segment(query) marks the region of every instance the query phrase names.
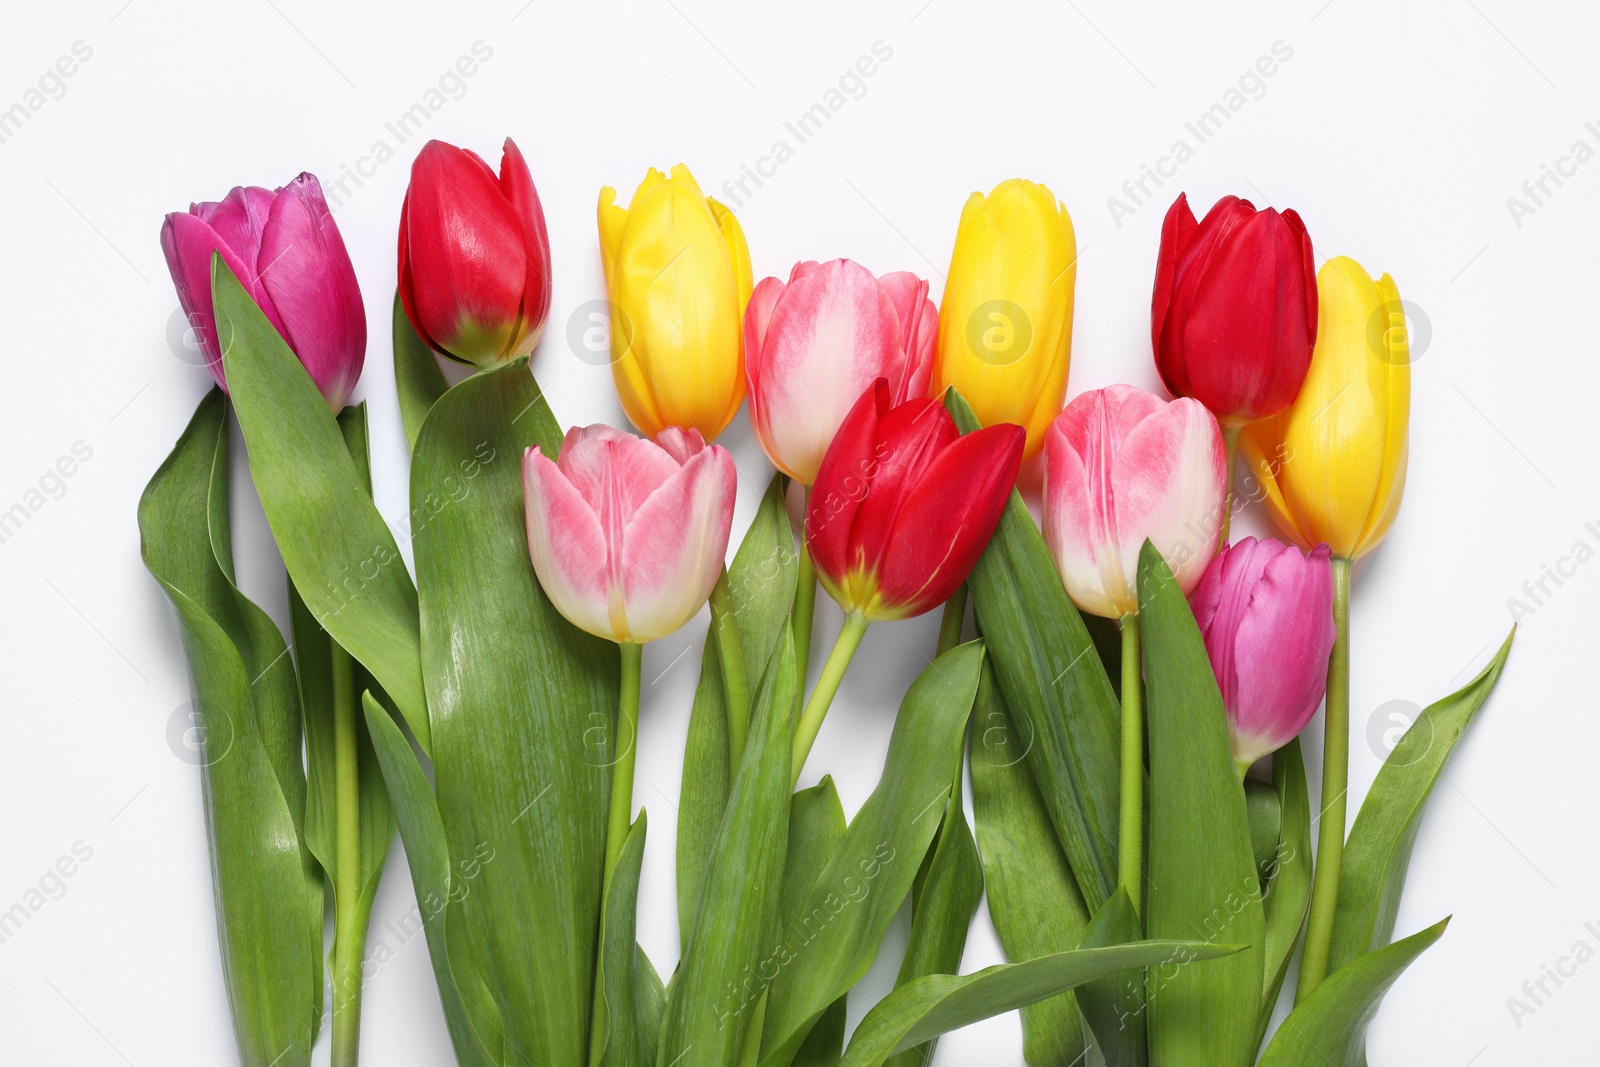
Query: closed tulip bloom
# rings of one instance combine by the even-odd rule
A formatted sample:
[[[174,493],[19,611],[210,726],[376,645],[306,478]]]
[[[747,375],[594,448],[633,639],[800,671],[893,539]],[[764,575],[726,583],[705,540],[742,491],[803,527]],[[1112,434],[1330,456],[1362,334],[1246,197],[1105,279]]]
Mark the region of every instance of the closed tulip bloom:
[[[1396,285],[1387,274],[1375,282],[1355,260],[1340,256],[1325,263],[1318,275],[1319,319],[1316,345],[1309,372],[1296,401],[1281,414],[1245,428],[1242,441],[1244,453],[1262,484],[1269,509],[1279,527],[1302,549],[1326,542],[1335,558],[1355,560],[1382,541],[1398,512],[1404,488],[1408,450],[1410,355],[1403,311]]]
[[[1152,305],[1152,340],[1160,376],[1173,395],[1197,398],[1228,429],[1281,412],[1296,398],[1306,375],[1317,333],[1317,290],[1311,241],[1296,211],[1256,210],[1249,201],[1225,196],[1197,224],[1185,196],[1180,194],[1164,220]]]
[[[343,408],[361,373],[366,343],[366,324],[363,303],[351,261],[314,175],[303,173],[277,191],[258,187],[235,187],[222,202],[194,203],[187,213],[167,214],[161,232],[162,248],[183,309],[198,338],[207,365],[218,384],[227,390],[212,298],[212,258],[215,250],[299,359],[335,414]]]
[[[938,313],[927,297],[928,283],[907,271],[876,277],[859,264],[841,258],[827,263],[806,262],[795,265],[787,284],[771,276],[754,288],[745,318],[745,348],[751,422],[764,451],[776,467],[805,486],[813,483],[832,439],[857,399],[878,377],[887,380],[891,406],[927,395]]]
[[[942,395],[949,385],[957,388],[983,424],[1015,423],[1026,430],[1025,460],[1041,450],[1046,430],[1063,405],[1069,366],[1077,250],[1073,225],[1066,210],[1046,186],[1014,178],[998,185],[987,197],[974,192],[963,208],[940,311],[937,351],[932,379],[932,395]]]
[[[459,362],[489,369],[532,352],[547,318],[551,302],[550,252],[543,212],[529,169],[515,143],[505,140],[499,175],[477,154],[437,140],[428,141],[414,161],[401,213],[398,253],[400,299],[413,329],[434,349]]]
[[[1319,545],[1308,554],[1276,540],[1247,537],[1226,548],[1213,560],[1190,599],[1226,709],[1234,756],[1241,775],[1251,764],[1288,743],[1306,726],[1324,697],[1329,656],[1336,636],[1333,609],[1333,577],[1328,546]]]
[[[846,417],[821,464],[806,517],[805,535],[821,584],[848,614],[858,614],[870,621],[913,617],[943,603],[964,580],[983,552],[1009,498],[1020,466],[1024,435],[1017,425],[996,425],[962,436],[939,401],[919,397],[894,407],[888,382],[880,378],[861,396]]]
[[[569,430],[555,462],[536,446],[527,450],[523,463],[527,533],[533,567],[547,596],[569,621],[592,634],[620,643],[642,644],[675,632],[704,605],[723,566],[737,485],[734,463],[724,448],[707,445],[697,432],[667,428],[654,443],[601,424]]]
[[[1160,552],[1185,595],[1195,588],[1215,552],[1225,493],[1224,443],[1216,419],[1198,401],[1182,398],[1169,402],[1129,385],[1116,385],[1077,396],[1053,423],[1045,443],[1044,535],[1068,593],[1080,609],[1102,617],[1118,618],[1138,614],[1137,571],[1140,549],[1147,538]]]
[[[654,438],[667,426],[697,429],[706,440],[714,440],[732,420],[744,397],[743,318],[752,288],[750,260],[743,233],[732,212],[703,194],[687,167],[678,164],[667,177],[652,168],[636,190],[627,209],[617,205],[615,190],[608,186],[600,192],[598,216],[603,265],[611,307],[610,339],[614,380],[626,416],[643,433]]]

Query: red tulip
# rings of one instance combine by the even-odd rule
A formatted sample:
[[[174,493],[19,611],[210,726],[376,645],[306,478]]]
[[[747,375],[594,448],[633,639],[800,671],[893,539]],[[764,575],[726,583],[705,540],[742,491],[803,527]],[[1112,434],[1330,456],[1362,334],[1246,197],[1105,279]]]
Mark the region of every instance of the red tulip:
[[[411,325],[432,348],[460,362],[491,368],[533,351],[551,304],[550,254],[543,211],[526,163],[512,140],[506,139],[499,176],[475,153],[435,140],[425,145],[415,160],[402,209],[398,251],[400,297]]]
[[[303,173],[278,190],[236,186],[223,201],[192,204],[190,211],[167,214],[161,232],[162,248],[183,309],[197,336],[213,378],[226,390],[212,298],[212,257],[215,250],[299,359],[335,414],[342,409],[361,374],[367,338],[363,303],[351,261],[314,175]]]
[[[1218,201],[1199,224],[1181,193],[1164,220],[1152,305],[1152,340],[1160,376],[1173,395],[1198,399],[1227,429],[1279,413],[1295,400],[1307,373],[1317,329],[1317,293],[1311,241],[1296,211],[1256,210],[1250,202],[1230,195]]]
[[[944,602],[966,578],[986,546],[1008,500],[1020,466],[1025,433],[1019,425],[999,424],[962,436],[939,401],[920,397],[891,408],[888,380],[880,378],[864,392],[844,420],[823,460],[814,485],[805,525],[806,538],[821,584],[846,612],[876,621],[916,616]]]

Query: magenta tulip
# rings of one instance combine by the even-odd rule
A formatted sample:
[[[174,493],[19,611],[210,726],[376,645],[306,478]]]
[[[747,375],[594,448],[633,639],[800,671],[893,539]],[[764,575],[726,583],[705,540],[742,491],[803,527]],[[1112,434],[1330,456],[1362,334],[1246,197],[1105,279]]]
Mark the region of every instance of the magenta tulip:
[[[223,201],[193,204],[188,212],[166,215],[160,240],[182,307],[197,335],[212,376],[225,391],[226,387],[212,298],[212,257],[215,250],[300,360],[334,412],[341,411],[361,373],[366,341],[366,324],[363,303],[351,261],[315,176],[305,172],[278,190],[236,186]]]
[[[1305,727],[1324,697],[1329,656],[1336,637],[1333,603],[1333,579],[1328,545],[1319,545],[1309,554],[1276,540],[1247,537],[1225,549],[1209,567],[1190,600],[1226,707],[1235,759],[1241,774],[1255,761],[1285,745]]]
[[[723,566],[731,524],[737,476],[730,454],[719,446],[708,446],[697,431],[668,427],[652,442],[602,424],[569,430],[555,462],[533,446],[524,456],[526,523],[532,564],[545,592],[568,621],[591,633],[619,643],[642,644],[673,633],[706,602]]]
[[[762,448],[776,467],[805,486],[815,482],[828,446],[858,398],[880,377],[887,381],[892,406],[927,394],[937,330],[937,310],[927,296],[929,283],[906,271],[875,277],[866,268],[846,258],[823,263],[796,263],[786,284],[775,277],[766,278],[754,288],[745,316],[745,355],[752,424]]]
[[[1044,536],[1069,594],[1080,609],[1104,617],[1119,618],[1138,613],[1137,568],[1142,543],[1148,538],[1165,560],[1185,595],[1194,589],[1214,553],[1222,517],[1226,481],[1224,442],[1216,419],[1197,401],[1185,398],[1169,402],[1126,384],[1078,395],[1052,423],[1045,440]]]

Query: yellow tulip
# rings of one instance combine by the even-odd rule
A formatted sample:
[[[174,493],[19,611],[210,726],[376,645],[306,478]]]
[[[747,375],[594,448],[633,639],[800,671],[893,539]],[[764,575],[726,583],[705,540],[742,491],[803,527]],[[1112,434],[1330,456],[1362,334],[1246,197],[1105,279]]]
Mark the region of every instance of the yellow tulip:
[[[668,425],[695,429],[711,442],[734,417],[744,397],[743,315],[752,287],[750,259],[743,232],[731,211],[703,194],[687,167],[678,164],[668,177],[652,167],[636,190],[627,209],[617,205],[614,188],[602,188],[598,206],[599,235],[611,313],[610,341],[614,379],[626,416],[643,433],[653,438]]]
[[[1025,460],[1041,450],[1046,429],[1063,406],[1069,365],[1077,251],[1073,225],[1066,210],[1046,186],[1014,178],[1001,183],[987,197],[973,192],[963,209],[940,310],[937,353],[932,378],[932,395],[939,396],[951,385],[959,390],[983,424],[1016,423],[1026,429]]]
[[[1336,558],[1355,560],[1377,545],[1387,533],[1400,506],[1406,474],[1410,396],[1410,355],[1403,310],[1395,283],[1386,274],[1376,281],[1353,259],[1338,257],[1326,262],[1317,275],[1318,327],[1309,373],[1295,402],[1280,414],[1245,427],[1242,443],[1245,455],[1263,487],[1269,509],[1282,530],[1304,549],[1326,542]]]

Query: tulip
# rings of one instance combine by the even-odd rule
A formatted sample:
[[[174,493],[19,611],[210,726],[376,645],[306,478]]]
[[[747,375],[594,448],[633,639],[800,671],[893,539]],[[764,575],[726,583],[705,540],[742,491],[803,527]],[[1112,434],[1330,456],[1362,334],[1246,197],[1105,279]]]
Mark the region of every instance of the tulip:
[[[697,429],[706,440],[714,440],[734,417],[744,397],[743,314],[751,295],[751,267],[743,233],[732,212],[703,193],[686,166],[673,166],[670,178],[651,168],[626,209],[617,205],[614,188],[602,188],[598,208],[601,251],[612,316],[610,336],[613,376],[625,414],[642,433],[654,438],[668,426]]]
[[[1354,260],[1339,256],[1326,262],[1318,273],[1318,330],[1310,368],[1298,398],[1284,412],[1245,428],[1242,444],[1247,458],[1261,482],[1268,508],[1280,529],[1304,549],[1325,542],[1331,549],[1336,637],[1328,665],[1321,820],[1315,873],[1297,1000],[1302,1000],[1326,977],[1339,888],[1348,777],[1349,713],[1349,565],[1381,542],[1398,512],[1404,486],[1408,446],[1410,355],[1403,308],[1394,282],[1386,274],[1376,281]]]
[[[1305,383],[1293,405],[1279,415],[1247,427],[1242,442],[1245,455],[1260,480],[1270,512],[1288,538],[1305,549],[1325,541],[1336,559],[1355,560],[1380,543],[1398,512],[1404,486],[1407,456],[1410,383],[1409,349],[1398,290],[1387,274],[1375,282],[1352,258],[1330,259],[1318,273],[1319,319],[1316,348]]]
[[[1198,401],[1183,398],[1169,402],[1131,386],[1119,385],[1078,395],[1052,424],[1045,447],[1044,535],[1070,596],[1080,609],[1102,617],[1121,618],[1138,614],[1137,571],[1140,548],[1147,538],[1161,554],[1185,595],[1193,591],[1213,556],[1222,514],[1225,476],[1223,440],[1216,420]]]
[[[889,383],[880,377],[853,405],[823,459],[807,510],[803,533],[821,584],[846,613],[845,624],[796,729],[793,776],[797,779],[824,715],[869,622],[914,617],[946,601],[965,580],[986,547],[1012,491],[1021,461],[1025,432],[1016,425],[996,425],[962,436],[940,402],[920,397],[892,407]]]
[[[527,533],[532,566],[546,595],[565,618],[578,627],[620,645],[622,671],[619,750],[613,772],[604,880],[609,881],[632,821],[631,805],[642,644],[675,632],[704,605],[721,573],[731,526],[737,475],[731,456],[721,446],[708,446],[697,431],[666,428],[653,443],[601,424],[569,430],[554,462],[536,446],[526,450],[523,465]]]
[[[891,405],[927,395],[938,313],[927,297],[928,283],[907,271],[876,277],[859,264],[841,258],[827,263],[796,263],[787,284],[770,276],[754,288],[745,317],[745,350],[751,421],[761,446],[776,468],[804,486],[816,481],[825,451],[859,396],[881,376],[888,384]]]
[[[351,261],[314,175],[303,173],[278,190],[236,186],[223,201],[192,204],[188,212],[167,214],[161,232],[161,245],[182,307],[198,338],[207,365],[218,385],[227,390],[213,304],[212,253],[219,255],[298,358],[334,413],[342,410],[361,373],[366,343],[366,324],[363,303]]]
[[[1001,183],[987,197],[973,192],[963,209],[940,310],[937,352],[932,378],[932,395],[941,396],[950,385],[957,388],[983,424],[1015,423],[1026,429],[1025,461],[1041,451],[1046,430],[1063,405],[1069,365],[1077,251],[1072,219],[1047,187],[1014,178]]]
[[[1142,897],[1143,733],[1137,575],[1140,550],[1146,540],[1160,553],[1184,594],[1194,591],[1215,551],[1222,522],[1226,489],[1225,447],[1217,421],[1197,400],[1182,398],[1168,402],[1131,386],[1117,385],[1079,395],[1052,423],[1045,443],[1044,537],[1071,599],[1085,612],[1121,620],[1122,719],[1119,880],[1137,911]]]
[[[1305,378],[1317,332],[1317,293],[1311,241],[1296,211],[1256,210],[1249,201],[1225,196],[1197,224],[1185,196],[1180,194],[1164,220],[1152,304],[1152,341],[1161,378],[1173,395],[1196,398],[1215,415],[1225,432],[1283,410],[1295,399]]]
[[[499,175],[477,154],[437,140],[428,141],[414,161],[401,213],[398,247],[399,294],[406,314],[417,334],[434,349],[459,362],[490,369],[532,352],[545,323],[551,304],[550,252],[543,211],[527,165],[513,141],[505,140]]]
[[[1190,600],[1226,708],[1234,757],[1241,779],[1252,763],[1287,744],[1306,726],[1323,699],[1329,655],[1334,643],[1333,578],[1328,547],[1320,544],[1308,554],[1283,542],[1246,537],[1223,550],[1210,565]]]

